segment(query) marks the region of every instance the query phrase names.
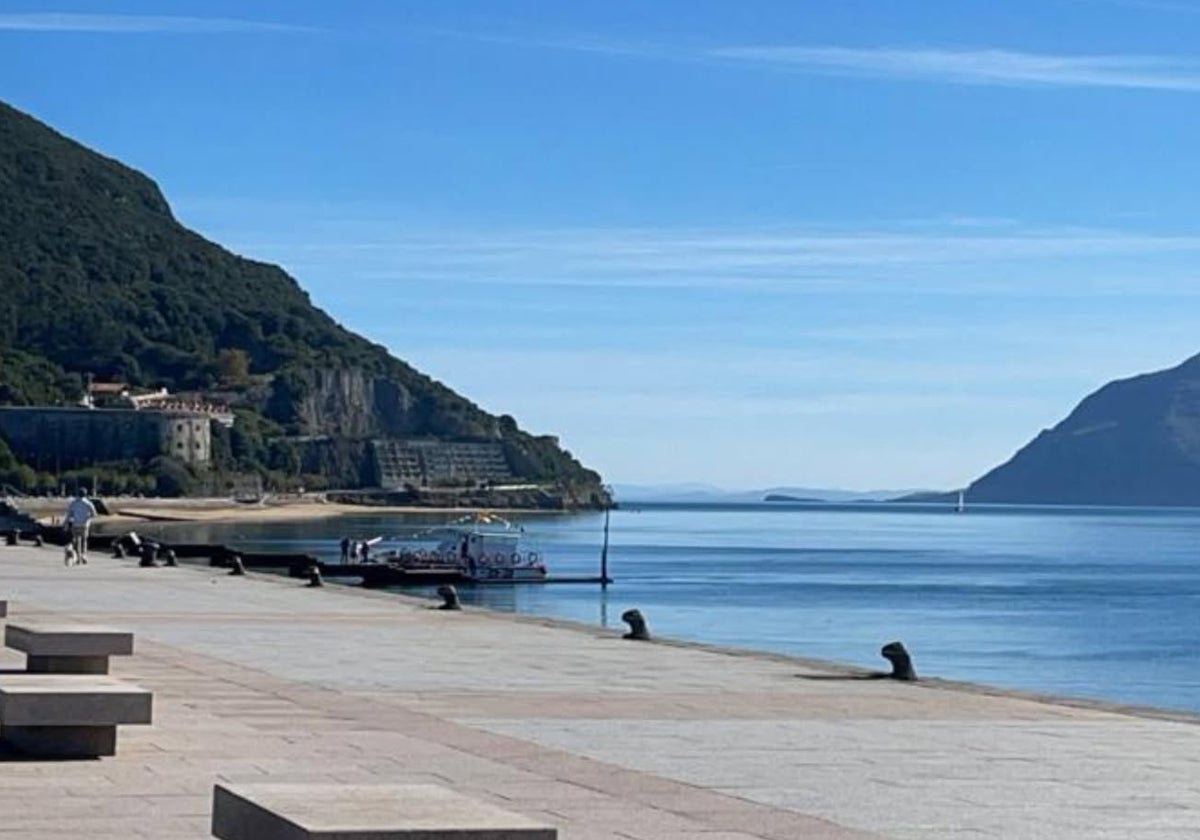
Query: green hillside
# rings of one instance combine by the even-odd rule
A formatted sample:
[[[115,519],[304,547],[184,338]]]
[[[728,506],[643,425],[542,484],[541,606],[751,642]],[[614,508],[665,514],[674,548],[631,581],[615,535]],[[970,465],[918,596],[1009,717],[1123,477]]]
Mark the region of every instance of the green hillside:
[[[0,404],[67,404],[80,398],[84,375],[177,391],[219,389],[234,395],[240,420],[223,467],[270,470],[296,458],[281,441],[321,435],[345,442],[389,435],[501,441],[517,474],[528,479],[555,480],[581,488],[599,489],[599,476],[583,467],[550,438],[528,435],[509,417],[497,418],[391,355],[385,349],[345,329],[313,304],[297,282],[276,266],[239,257],[178,224],[157,186],[146,176],[62,136],[28,116],[0,102]],[[330,483],[356,481],[353,464],[330,462]]]

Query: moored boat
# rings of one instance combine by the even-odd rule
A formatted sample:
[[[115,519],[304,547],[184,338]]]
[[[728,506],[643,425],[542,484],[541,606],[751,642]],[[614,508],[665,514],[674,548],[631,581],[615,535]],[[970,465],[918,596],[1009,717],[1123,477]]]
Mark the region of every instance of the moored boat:
[[[422,573],[457,573],[467,581],[479,583],[497,582],[542,581],[547,578],[547,570],[538,553],[521,548],[523,528],[491,513],[476,513],[461,518],[437,531],[438,541],[434,547],[427,549],[397,549],[376,555],[376,561],[405,572]]]

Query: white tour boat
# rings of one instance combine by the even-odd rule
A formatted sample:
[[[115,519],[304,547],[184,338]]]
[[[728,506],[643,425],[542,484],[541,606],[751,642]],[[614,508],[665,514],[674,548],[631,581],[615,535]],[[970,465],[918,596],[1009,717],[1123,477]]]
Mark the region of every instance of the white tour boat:
[[[440,537],[435,547],[428,549],[404,549],[394,550],[377,556],[377,561],[404,571],[421,572],[454,571],[475,582],[541,581],[547,577],[547,571],[538,552],[523,550],[519,544],[524,531],[520,526],[493,514],[480,512],[463,517],[434,532]]]

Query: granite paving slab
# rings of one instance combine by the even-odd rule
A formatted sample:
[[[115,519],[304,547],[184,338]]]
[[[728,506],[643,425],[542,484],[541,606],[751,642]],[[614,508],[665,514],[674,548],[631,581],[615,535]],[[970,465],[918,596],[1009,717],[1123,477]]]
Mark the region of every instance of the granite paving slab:
[[[570,840],[866,838],[1172,838],[1200,835],[1200,729],[1191,716],[1146,714],[931,684],[810,679],[846,673],[821,663],[665,644],[628,643],[605,631],[468,610],[458,615],[433,611],[414,599],[330,585],[315,591],[291,579],[252,574],[240,579],[200,568],[138,569],[135,562],[98,558],[87,566],[64,568],[51,551],[24,547],[7,551],[0,578],[16,618],[111,623],[136,633],[137,652],[113,662],[114,675],[155,691],[155,723],[123,733],[120,754],[101,763],[0,762],[0,791],[39,806],[18,811],[0,832],[41,839],[67,835],[83,821],[99,836],[206,837],[206,802],[214,783],[435,784],[555,826]],[[81,791],[97,800],[90,811],[70,804]]]

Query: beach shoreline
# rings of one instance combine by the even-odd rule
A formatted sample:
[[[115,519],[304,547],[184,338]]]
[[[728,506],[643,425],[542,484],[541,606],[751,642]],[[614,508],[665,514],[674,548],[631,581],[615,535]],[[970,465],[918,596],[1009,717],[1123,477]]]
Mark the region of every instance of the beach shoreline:
[[[104,499],[113,514],[97,518],[94,532],[108,536],[152,526],[163,529],[152,538],[169,541],[175,526],[259,524],[316,522],[353,516],[454,515],[471,512],[471,508],[407,506],[366,506],[321,501],[314,495],[298,498],[276,497],[257,503],[240,503],[227,498],[151,499],[142,498]],[[1010,685],[933,677],[921,679],[926,686],[934,685],[968,693],[1018,698],[1058,705],[1200,724],[1200,712],[1185,708],[1018,688]],[[668,639],[656,635],[656,640],[666,645],[815,666],[842,673],[859,674],[863,669],[842,661],[821,659],[755,647],[740,648],[683,637]],[[569,627],[576,622],[548,614],[498,612],[521,622],[550,627]],[[61,515],[66,499],[40,500],[40,511],[49,517]],[[581,621],[576,629],[596,630],[596,625]],[[389,591],[389,597],[405,597],[394,591]],[[475,604],[474,611],[487,609]],[[544,514],[558,511],[536,511]],[[524,515],[534,511],[519,511]]]
[[[472,507],[448,507],[361,505],[326,501],[316,495],[296,498],[270,498],[261,502],[245,503],[226,498],[151,499],[145,498],[104,498],[103,502],[109,513],[95,517],[94,527],[106,532],[118,527],[144,522],[167,523],[214,523],[221,524],[313,521],[350,515],[373,516],[427,514],[465,514],[479,509]],[[43,524],[59,524],[69,500],[30,498],[14,500],[14,506]],[[530,510],[520,509],[521,514],[546,513],[558,514],[562,511]],[[488,508],[501,513],[513,513],[517,510]]]

